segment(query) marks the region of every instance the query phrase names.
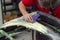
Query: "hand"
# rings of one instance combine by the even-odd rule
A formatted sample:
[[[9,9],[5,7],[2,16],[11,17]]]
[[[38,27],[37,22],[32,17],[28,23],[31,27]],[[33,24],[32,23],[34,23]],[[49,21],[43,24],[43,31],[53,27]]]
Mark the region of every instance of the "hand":
[[[33,22],[32,15],[28,13],[27,13],[24,15],[23,16],[25,20],[25,21],[29,22]]]

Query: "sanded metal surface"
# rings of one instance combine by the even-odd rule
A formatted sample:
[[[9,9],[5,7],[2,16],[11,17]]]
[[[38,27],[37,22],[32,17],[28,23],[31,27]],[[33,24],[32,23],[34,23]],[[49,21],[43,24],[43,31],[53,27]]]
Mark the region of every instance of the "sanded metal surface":
[[[32,23],[26,22],[23,17],[19,17],[21,18],[17,18],[6,23],[1,26],[0,28],[5,28],[10,26],[14,26],[15,25],[24,27],[38,31],[44,34],[44,35],[48,35],[49,36],[54,40],[60,40],[60,35],[59,37],[60,34],[59,34],[55,32],[49,28],[48,29],[48,25],[47,27],[42,24],[38,22]]]

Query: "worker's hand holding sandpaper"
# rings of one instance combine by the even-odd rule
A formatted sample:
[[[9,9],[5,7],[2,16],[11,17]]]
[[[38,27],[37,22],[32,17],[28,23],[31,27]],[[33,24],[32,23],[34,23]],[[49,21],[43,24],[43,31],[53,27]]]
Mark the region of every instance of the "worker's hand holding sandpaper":
[[[23,16],[25,20],[25,21],[33,23],[37,20],[40,15],[38,14],[36,13],[38,12],[34,12],[30,13],[28,15],[28,12],[25,16],[24,14]]]

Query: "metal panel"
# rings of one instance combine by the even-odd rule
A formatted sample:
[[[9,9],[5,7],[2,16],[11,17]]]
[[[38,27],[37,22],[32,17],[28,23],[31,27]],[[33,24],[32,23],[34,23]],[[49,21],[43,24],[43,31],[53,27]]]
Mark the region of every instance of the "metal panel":
[[[2,14],[1,4],[1,0],[0,1],[0,25],[4,24],[3,23]]]

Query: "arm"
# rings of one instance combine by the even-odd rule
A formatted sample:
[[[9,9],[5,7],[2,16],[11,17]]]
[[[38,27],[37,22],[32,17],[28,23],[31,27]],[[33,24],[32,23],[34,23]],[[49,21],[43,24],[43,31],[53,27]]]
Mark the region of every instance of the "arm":
[[[23,16],[24,15],[28,13],[26,10],[25,6],[22,2],[22,0],[19,4],[19,8]]]
[[[25,20],[25,21],[32,22],[32,18],[31,14],[29,14],[26,10],[25,6],[22,2],[22,0],[19,4],[19,8]]]

